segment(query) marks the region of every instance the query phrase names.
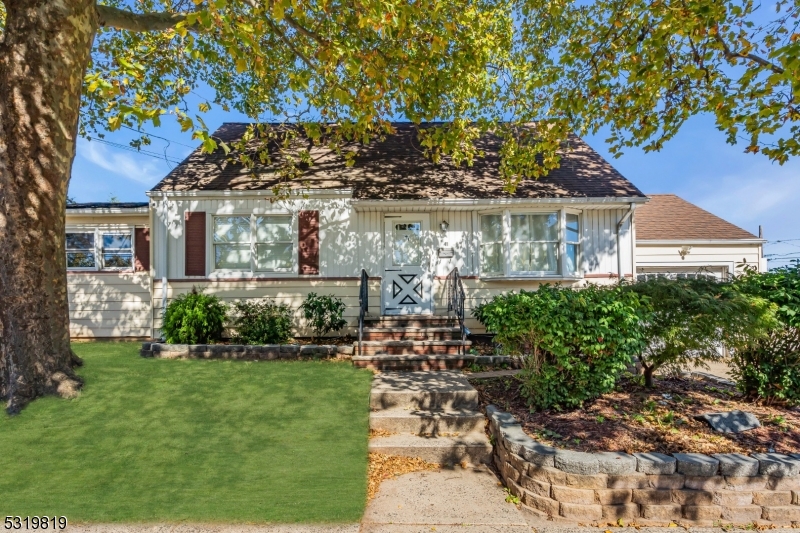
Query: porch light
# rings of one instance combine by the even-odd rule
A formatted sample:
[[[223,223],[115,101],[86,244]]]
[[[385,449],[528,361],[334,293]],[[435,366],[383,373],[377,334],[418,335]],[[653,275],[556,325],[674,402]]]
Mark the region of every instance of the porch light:
[[[440,227],[442,232],[446,232],[447,231],[449,227],[449,223],[447,221],[443,221],[440,223]]]

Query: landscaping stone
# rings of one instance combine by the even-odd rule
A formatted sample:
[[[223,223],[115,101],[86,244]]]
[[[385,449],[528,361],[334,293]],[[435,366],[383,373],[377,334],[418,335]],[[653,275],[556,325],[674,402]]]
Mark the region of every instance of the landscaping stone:
[[[702,420],[708,423],[715,431],[730,434],[739,433],[761,427],[759,420],[754,414],[739,410],[716,413],[705,413],[695,416],[695,419]]]
[[[573,503],[586,505],[595,503],[595,493],[593,490],[579,489],[564,487],[552,486],[551,491],[551,498],[563,503]]]
[[[653,505],[643,504],[645,505],[641,505],[641,516],[646,519],[661,520],[668,522],[681,516],[682,512],[681,506],[677,504]]]
[[[778,506],[774,507],[764,507],[762,517],[767,520],[784,523],[789,522],[800,522],[800,506]]]
[[[677,461],[676,472],[689,476],[714,476],[717,472],[720,465],[718,460],[703,454],[691,453],[677,453],[673,455]]]
[[[684,487],[688,489],[699,490],[721,490],[727,488],[727,482],[724,476],[686,476],[685,478]]]
[[[751,491],[767,489],[767,484],[770,479],[768,476],[755,475],[757,476],[748,476],[744,477],[734,476],[726,476],[725,478],[728,490],[736,490]]]
[[[603,489],[607,487],[607,475],[603,474],[587,475],[566,473],[566,485],[574,488],[587,489]]]
[[[759,475],[759,461],[745,455],[736,453],[730,454],[714,454],[713,457],[719,461],[719,470],[721,475],[737,477],[747,477]]]
[[[599,462],[599,471],[606,474],[619,475],[631,473],[635,473],[637,466],[637,458],[626,453],[618,452],[600,452],[593,454]]]
[[[598,489],[594,491],[595,497],[595,502],[604,505],[618,505],[631,503],[632,499],[632,489]]]
[[[607,488],[632,489],[642,489],[650,487],[648,476],[641,473],[632,473],[634,474],[620,475],[609,475],[607,481]]]
[[[674,474],[676,471],[676,459],[669,455],[658,453],[634,453],[633,455],[637,461],[637,471],[646,474],[652,474],[656,475],[663,474]]]
[[[775,477],[765,476],[767,480],[766,488],[769,490],[800,490],[800,476],[786,477]]]
[[[536,442],[523,431],[520,425],[506,425],[500,427],[499,430],[507,448],[510,452],[524,457],[523,449],[527,445],[529,446]]]
[[[794,503],[792,491],[758,491],[753,493],[752,503],[756,505],[774,507],[791,505]]]
[[[647,486],[656,489],[684,489],[686,476],[679,474],[674,474],[672,475],[650,475],[646,476],[648,482]]]
[[[762,516],[762,510],[761,506],[749,505],[748,506],[726,507],[722,507],[722,519],[735,524],[749,524],[761,518]]]
[[[554,516],[558,515],[560,506],[558,502],[549,498],[536,495],[526,491],[523,496],[523,503],[532,508],[543,512],[551,516]]]
[[[790,502],[794,505],[800,505],[800,491],[791,491],[792,493],[792,502]]]
[[[577,474],[590,475],[599,473],[599,460],[592,454],[558,449],[554,459],[554,466],[568,473],[573,473]]]
[[[354,346],[352,345],[339,345],[337,348],[337,354],[344,355],[351,355],[351,357],[354,353]]]
[[[538,496],[550,497],[551,491],[551,484],[545,481],[534,479],[522,473],[518,482],[523,488]]]
[[[602,519],[612,521],[616,521],[620,519],[632,520],[640,517],[640,508],[638,504],[628,503],[629,504],[609,505],[602,505]]]
[[[715,491],[713,499],[714,504],[726,507],[743,506],[748,506],[753,504],[753,495],[751,492],[731,491]]]
[[[587,505],[561,502],[559,511],[559,515],[572,520],[581,521],[587,521],[600,520],[602,517],[602,506],[598,504],[591,504]]]
[[[800,460],[787,455],[772,453],[760,453],[751,455],[754,459],[758,460],[760,464],[759,473],[763,475],[768,475],[774,477],[793,477],[800,474]]]
[[[530,443],[523,445],[522,454],[526,461],[539,466],[553,466],[557,450],[553,447],[547,446],[532,440]]]
[[[678,490],[673,490],[671,495],[673,503],[677,503],[682,505],[697,506],[701,506],[712,505],[714,502],[714,493],[709,491],[692,490],[682,489],[676,489]]]
[[[527,475],[533,479],[549,483],[555,485],[567,485],[566,480],[567,474],[564,472],[555,468],[542,466],[530,465],[528,469]]]
[[[640,489],[636,489],[632,491],[632,502],[642,505],[666,505],[672,503],[672,491],[668,490]]]
[[[486,413],[494,426],[498,427],[513,425],[519,425],[519,421],[511,414],[500,410],[494,405],[487,405],[486,409]]]
[[[688,505],[682,507],[682,513],[684,518],[690,520],[716,520],[721,518],[722,514],[722,509],[720,506],[712,505],[706,505],[698,506]]]

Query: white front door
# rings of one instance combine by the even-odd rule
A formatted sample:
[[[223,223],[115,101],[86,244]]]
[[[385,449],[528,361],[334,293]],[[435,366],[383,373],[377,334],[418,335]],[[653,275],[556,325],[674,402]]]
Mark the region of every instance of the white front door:
[[[431,240],[428,214],[385,215],[385,274],[383,280],[383,298],[384,314],[430,314],[432,310],[432,283],[430,269],[430,256]]]

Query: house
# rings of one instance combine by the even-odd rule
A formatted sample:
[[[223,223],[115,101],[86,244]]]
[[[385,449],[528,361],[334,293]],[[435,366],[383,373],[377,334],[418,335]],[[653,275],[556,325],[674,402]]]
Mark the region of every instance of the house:
[[[224,302],[269,297],[297,309],[308,293],[332,294],[345,301],[350,334],[358,324],[361,275],[365,273],[370,315],[447,315],[446,288],[448,274],[457,269],[464,286],[466,325],[475,333],[483,330],[470,313],[478,303],[510,290],[534,289],[544,282],[573,286],[588,283],[612,283],[646,269],[689,265],[686,259],[674,261],[672,237],[657,237],[656,246],[666,246],[663,260],[637,250],[642,238],[651,239],[654,232],[636,233],[639,216],[649,199],[582,140],[572,136],[560,166],[543,179],[523,181],[513,195],[506,192],[500,174],[500,140],[487,134],[479,143],[485,155],[469,167],[433,162],[423,156],[412,124],[397,123],[393,134],[358,147],[357,165],[350,167],[324,146],[311,146],[312,164],[287,199],[276,198],[272,189],[281,182],[273,164],[249,171],[234,163],[220,150],[208,155],[196,150],[149,192],[149,204],[81,204],[67,209],[68,259],[73,334],[78,337],[160,338],[162,312],[170,300],[195,288],[220,297]],[[215,132],[213,137],[230,144],[243,137],[247,124],[227,123]],[[699,241],[681,241],[680,246],[693,246],[690,261],[699,258]],[[301,335],[308,332],[298,311],[295,319]]]
[[[646,279],[651,276],[688,277],[703,275],[722,279],[732,275],[740,274],[747,268],[765,271],[767,267],[763,252],[764,239],[734,225],[673,194],[649,194],[650,201],[636,211],[635,225],[636,231],[636,270],[638,279]]]

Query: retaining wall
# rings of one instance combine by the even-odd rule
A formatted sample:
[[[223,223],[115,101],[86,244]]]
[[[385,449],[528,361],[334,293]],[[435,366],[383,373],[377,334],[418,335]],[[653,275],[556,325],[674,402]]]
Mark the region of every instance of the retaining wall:
[[[800,521],[800,455],[756,454],[749,456],[738,454],[677,454],[639,453],[631,455],[617,452],[589,453],[557,449],[537,442],[525,433],[516,418],[489,405],[487,410],[494,447],[494,463],[510,492],[520,498],[523,509],[542,518],[585,523],[604,523],[622,521],[644,525],[666,525],[671,522],[706,527],[724,524],[795,525]]]
[[[300,345],[296,344],[282,345],[197,345],[154,343],[142,343],[140,356],[168,359],[215,359],[238,360],[266,360],[340,357],[353,355],[353,345]]]

